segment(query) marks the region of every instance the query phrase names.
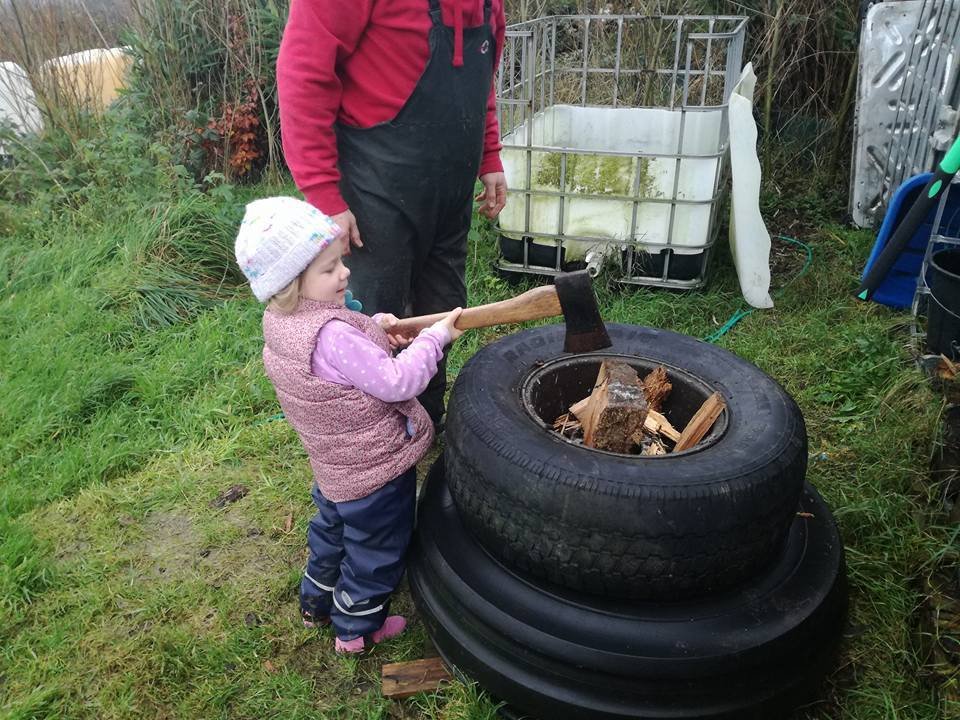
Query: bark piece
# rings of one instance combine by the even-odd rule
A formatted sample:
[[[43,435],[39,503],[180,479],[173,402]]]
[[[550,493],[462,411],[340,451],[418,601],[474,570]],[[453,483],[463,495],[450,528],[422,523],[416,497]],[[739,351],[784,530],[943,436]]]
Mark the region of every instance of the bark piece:
[[[726,406],[719,393],[715,392],[703,403],[684,429],[674,448],[674,452],[680,452],[696,445],[709,431]]]
[[[418,660],[398,663],[386,664],[382,666],[381,692],[384,697],[399,699],[408,697],[419,692],[428,691],[434,691],[439,688],[442,683],[450,681],[452,677],[439,656]]]
[[[232,486],[228,489],[222,492],[213,500],[207,505],[212,508],[223,508],[229,503],[235,502],[248,494],[249,490],[246,486],[237,484]]]
[[[672,385],[669,380],[664,366],[660,365],[652,371],[643,379],[642,383],[648,404],[650,409],[660,412],[663,406],[663,403],[672,390]]]

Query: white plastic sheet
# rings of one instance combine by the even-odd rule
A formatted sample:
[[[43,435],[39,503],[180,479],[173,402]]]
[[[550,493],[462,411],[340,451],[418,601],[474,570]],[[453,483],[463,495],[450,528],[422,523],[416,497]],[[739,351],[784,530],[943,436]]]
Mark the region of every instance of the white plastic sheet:
[[[732,179],[730,229],[730,245],[742,293],[746,302],[757,309],[774,307],[769,293],[770,281],[769,259],[771,246],[770,237],[760,213],[759,202],[761,171],[757,150],[757,129],[753,114],[753,97],[756,79],[751,63],[747,63],[729,100],[730,151]]]
[[[0,62],[0,121],[12,124],[15,129],[21,133],[39,132],[42,128],[42,118],[37,105],[33,88],[24,69],[16,63],[10,62]],[[0,156],[10,151],[0,146]]]
[[[40,76],[44,84],[49,85],[48,92],[55,95],[63,95],[72,100],[80,103],[92,112],[101,112],[117,97],[119,89],[125,87],[127,74],[132,64],[132,58],[123,48],[97,49],[82,51],[48,60],[40,65]]]

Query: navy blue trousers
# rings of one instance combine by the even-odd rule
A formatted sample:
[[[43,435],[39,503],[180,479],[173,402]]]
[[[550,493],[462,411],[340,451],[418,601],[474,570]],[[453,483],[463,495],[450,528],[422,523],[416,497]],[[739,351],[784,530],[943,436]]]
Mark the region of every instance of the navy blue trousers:
[[[414,526],[416,486],[416,470],[414,466],[370,495],[348,502],[334,503],[323,496],[315,483],[311,494],[318,511],[309,524],[307,539],[310,555],[301,584],[300,597],[301,608],[318,618],[329,615],[338,638],[345,641],[372,633],[381,627],[388,614],[391,595],[398,585],[405,567],[405,557]]]

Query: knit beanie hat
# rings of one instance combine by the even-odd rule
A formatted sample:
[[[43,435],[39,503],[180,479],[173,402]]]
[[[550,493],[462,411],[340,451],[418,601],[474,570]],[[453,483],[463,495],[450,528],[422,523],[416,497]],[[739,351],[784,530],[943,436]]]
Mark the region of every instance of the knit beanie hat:
[[[295,279],[340,233],[340,228],[327,216],[306,202],[290,197],[278,196],[254,201],[248,204],[236,239],[235,248],[237,261],[258,300],[265,302]]]

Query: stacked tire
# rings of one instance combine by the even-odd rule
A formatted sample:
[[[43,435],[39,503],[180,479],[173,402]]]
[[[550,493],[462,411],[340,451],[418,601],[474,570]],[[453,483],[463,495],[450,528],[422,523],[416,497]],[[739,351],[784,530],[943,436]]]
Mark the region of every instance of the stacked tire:
[[[551,325],[512,335],[479,351],[461,371],[449,400],[445,455],[433,466],[419,505],[417,534],[409,565],[410,588],[429,632],[445,661],[504,702],[516,718],[779,718],[814,694],[828,670],[845,620],[847,597],[842,543],[830,511],[813,488],[805,484],[806,434],[800,410],[783,389],[754,366],[721,349],[675,333],[629,325],[607,325],[613,346],[596,354],[563,354],[564,327]],[[549,430],[557,411],[586,395],[602,359],[626,361],[642,371],[664,364],[674,387],[666,414],[680,428],[710,392],[720,392],[728,408],[704,442],[689,451],[657,457],[619,455],[576,446]]]

